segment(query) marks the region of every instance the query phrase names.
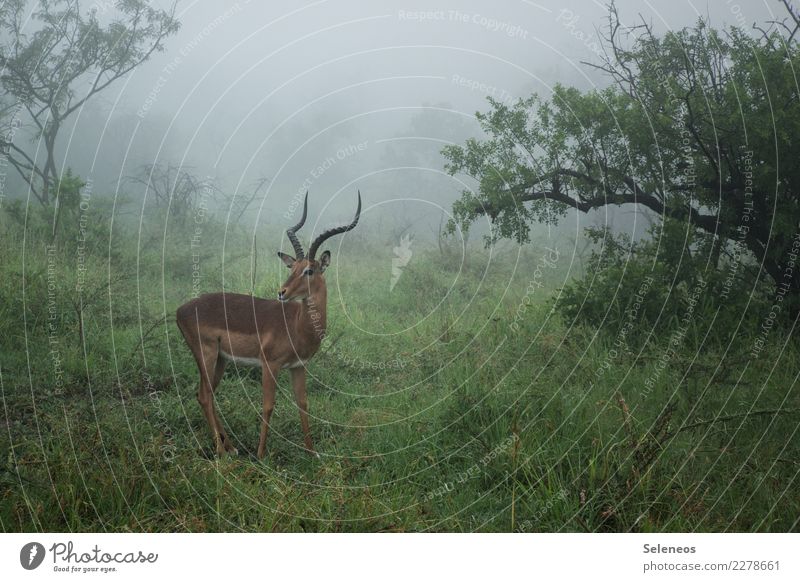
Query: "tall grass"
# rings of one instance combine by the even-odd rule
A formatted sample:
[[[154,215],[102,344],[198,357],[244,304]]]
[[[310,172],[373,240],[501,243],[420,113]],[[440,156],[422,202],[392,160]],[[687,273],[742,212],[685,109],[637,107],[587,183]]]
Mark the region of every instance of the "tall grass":
[[[92,214],[83,275],[75,270],[79,246],[69,224],[49,256],[47,228],[3,218],[0,290],[0,396],[0,528],[13,531],[796,531],[800,497],[796,494],[800,455],[797,345],[776,329],[763,356],[744,365],[745,342],[709,351],[703,334],[689,334],[668,353],[667,338],[654,337],[632,351],[619,351],[612,336],[562,320],[551,308],[566,264],[533,275],[542,252],[533,245],[512,261],[472,248],[467,265],[420,242],[393,291],[389,291],[390,265],[368,237],[345,239],[329,273],[328,339],[309,367],[309,397],[314,438],[321,460],[305,455],[288,377],[282,377],[265,461],[255,459],[260,407],[259,372],[230,367],[217,393],[217,408],[241,455],[215,459],[207,426],[195,398],[198,372],[171,317],[176,307],[198,290],[251,291],[249,237],[228,230],[226,248],[221,247],[223,227],[204,223],[200,243],[191,245],[192,226],[165,228],[159,217],[149,217],[142,227],[111,222],[107,208]],[[259,239],[256,293],[271,297],[286,272],[274,255],[280,232]]]

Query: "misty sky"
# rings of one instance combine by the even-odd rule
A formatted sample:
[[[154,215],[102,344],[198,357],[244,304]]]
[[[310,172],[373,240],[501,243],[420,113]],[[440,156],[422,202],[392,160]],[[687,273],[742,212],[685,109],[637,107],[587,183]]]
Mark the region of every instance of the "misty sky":
[[[472,113],[487,109],[486,95],[509,101],[537,92],[546,96],[555,82],[588,88],[607,81],[580,61],[597,61],[598,34],[608,13],[603,2],[585,0],[480,2],[336,2],[332,1],[208,2],[185,0],[179,4],[180,33],[168,39],[165,50],[94,101],[75,120],[75,134],[63,136],[67,162],[81,175],[94,178],[96,190],[115,192],[118,180],[146,163],[182,163],[201,175],[215,177],[231,192],[247,190],[257,178],[269,179],[258,220],[280,223],[292,200],[307,188],[312,191],[312,213],[324,210],[327,221],[351,215],[357,187],[364,193],[367,206],[378,203],[389,215],[440,216],[467,184],[442,173],[441,145],[479,133]],[[617,2],[623,23],[645,17],[658,31],[690,25],[700,16],[707,16],[715,27],[739,25],[749,29],[753,22],[766,22],[782,9],[777,0],[625,2]]]

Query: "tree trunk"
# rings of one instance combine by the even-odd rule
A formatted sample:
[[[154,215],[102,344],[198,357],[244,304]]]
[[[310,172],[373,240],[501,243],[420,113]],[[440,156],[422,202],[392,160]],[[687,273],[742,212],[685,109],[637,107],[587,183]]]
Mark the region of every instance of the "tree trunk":
[[[44,168],[43,177],[44,184],[42,189],[44,201],[49,202],[49,194],[51,186],[57,188],[53,197],[54,205],[54,213],[52,235],[53,242],[55,240],[60,219],[62,205],[57,187],[58,183],[58,173],[55,161],[55,142],[59,127],[58,121],[53,121],[47,128],[44,137],[46,152],[46,160]]]

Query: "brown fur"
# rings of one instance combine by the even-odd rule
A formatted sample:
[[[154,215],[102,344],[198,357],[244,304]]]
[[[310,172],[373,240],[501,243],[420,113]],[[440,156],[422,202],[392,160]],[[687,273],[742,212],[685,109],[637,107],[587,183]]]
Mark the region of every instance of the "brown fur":
[[[217,454],[236,453],[214,407],[213,394],[222,378],[227,361],[225,357],[257,359],[262,369],[263,413],[257,456],[263,459],[271,414],[274,408],[277,375],[282,368],[291,368],[294,395],[300,414],[306,450],[314,452],[308,422],[305,369],[305,363],[316,353],[325,334],[327,294],[323,273],[331,258],[326,251],[319,261],[296,260],[284,254],[282,258],[292,271],[282,289],[282,296],[290,301],[269,300],[235,293],[214,293],[200,296],[177,309],[177,324],[196,360],[200,374],[198,400],[212,432]],[[308,267],[314,271],[312,275],[303,274]]]

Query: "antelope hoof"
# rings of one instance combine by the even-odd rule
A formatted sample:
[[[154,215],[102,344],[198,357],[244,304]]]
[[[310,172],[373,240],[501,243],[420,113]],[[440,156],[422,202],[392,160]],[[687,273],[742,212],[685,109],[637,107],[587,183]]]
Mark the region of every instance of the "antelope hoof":
[[[229,439],[225,438],[217,441],[216,446],[216,452],[219,457],[223,457],[227,455],[234,456],[238,456],[238,450],[230,443]]]

